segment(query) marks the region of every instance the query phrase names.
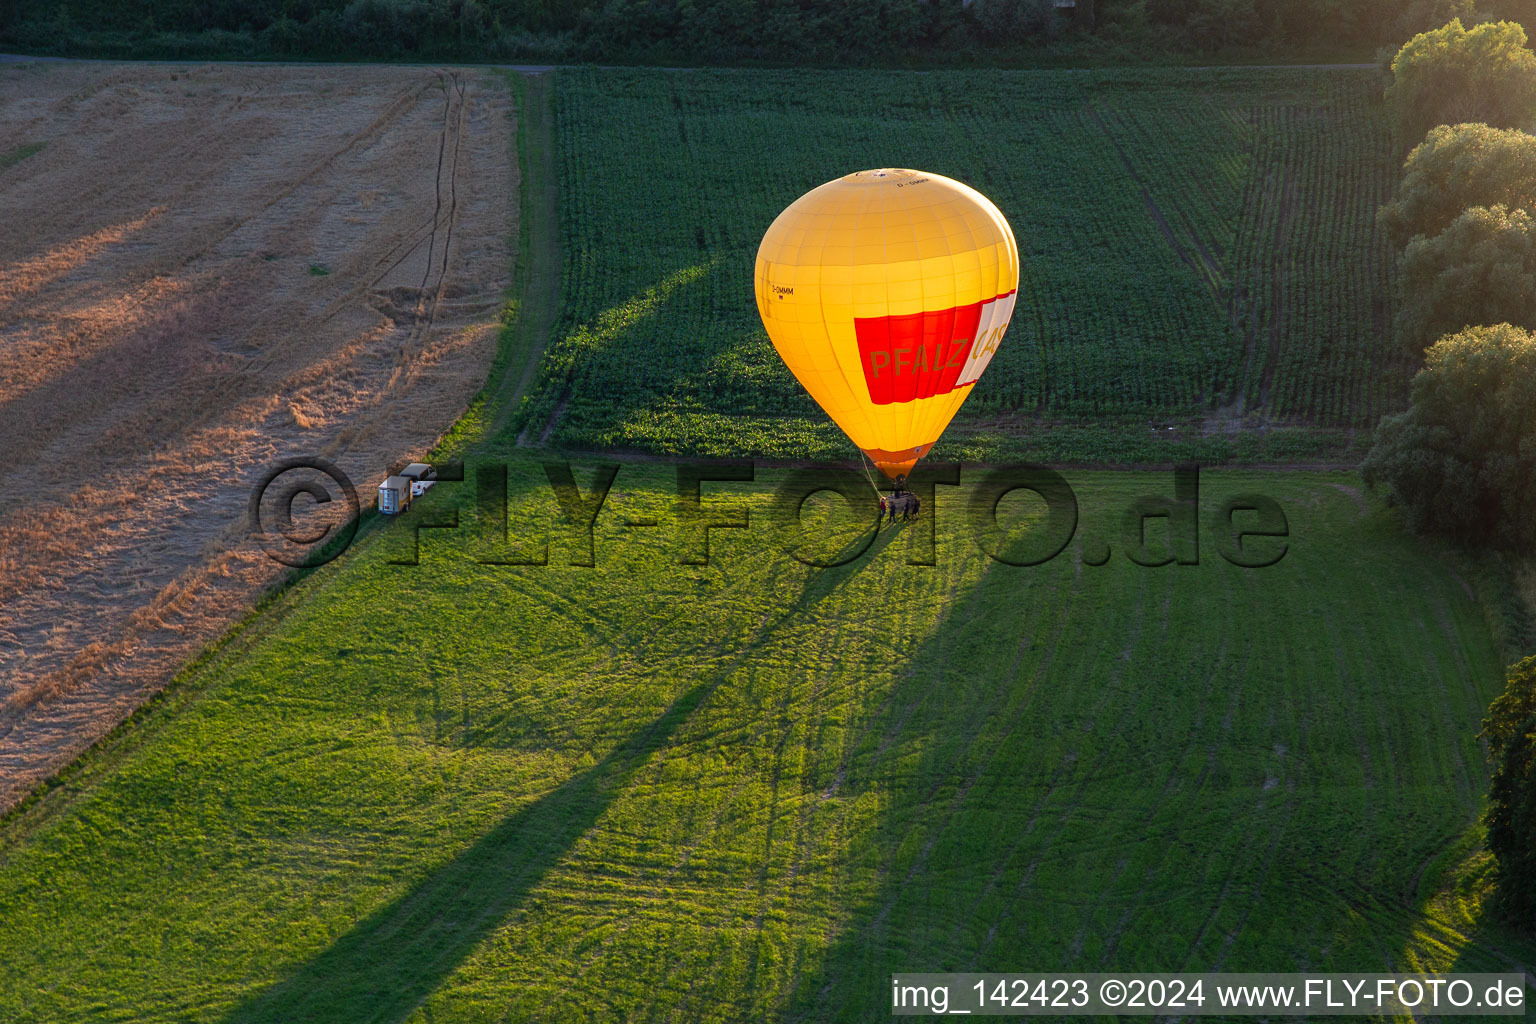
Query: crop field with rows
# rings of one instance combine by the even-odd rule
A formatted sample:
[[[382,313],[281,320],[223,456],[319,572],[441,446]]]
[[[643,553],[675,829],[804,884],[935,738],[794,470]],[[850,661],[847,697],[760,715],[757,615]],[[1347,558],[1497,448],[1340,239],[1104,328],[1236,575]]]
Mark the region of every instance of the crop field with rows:
[[[1242,438],[1367,427],[1403,401],[1409,369],[1392,350],[1389,337],[1392,253],[1375,229],[1375,211],[1391,189],[1396,166],[1373,71],[1229,69],[919,73],[612,70],[558,71],[555,87],[565,299],[538,386],[520,413],[524,439],[584,448],[620,445],[666,452],[821,457],[853,453],[780,363],[758,321],[751,284],[756,247],[778,210],[821,182],[871,165],[912,166],[966,180],[995,201],[1016,230],[1022,254],[1021,298],[1006,343],[935,454],[969,458],[1000,454],[1018,437],[1113,424],[1107,450],[1156,426],[1174,443],[1235,446],[1229,454],[1278,452],[1245,444]]]

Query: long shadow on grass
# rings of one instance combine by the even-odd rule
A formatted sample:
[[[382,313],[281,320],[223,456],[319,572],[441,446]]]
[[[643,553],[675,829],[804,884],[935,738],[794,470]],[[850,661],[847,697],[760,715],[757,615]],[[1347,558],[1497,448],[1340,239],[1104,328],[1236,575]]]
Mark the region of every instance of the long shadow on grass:
[[[1014,786],[990,772],[973,788],[965,777],[972,756],[981,764],[996,741],[994,730],[977,724],[1022,718],[1019,695],[1033,685],[1035,672],[1015,658],[995,659],[985,654],[1004,635],[1016,646],[1020,637],[1041,633],[1050,647],[1059,609],[1035,616],[1024,572],[993,566],[952,605],[926,642],[907,660],[895,686],[875,714],[875,722],[849,756],[844,772],[825,793],[848,799],[870,791],[885,790],[888,805],[859,860],[880,882],[859,898],[839,937],[798,980],[796,989],[771,1017],[786,1022],[864,1020],[888,1014],[881,983],[869,981],[898,970],[940,969],[925,963],[920,969],[896,960],[890,945],[890,933],[906,927],[912,896],[926,904],[932,884],[927,861],[941,834],[963,828],[966,814],[999,802],[1022,806],[1039,798],[1037,787],[1028,781]],[[919,850],[910,865],[896,866],[898,848],[906,842]],[[1022,776],[1035,767],[1031,758],[1016,750],[1010,760]],[[1014,843],[1016,836],[987,829],[980,843]],[[1077,589],[1056,570],[1047,569],[1064,595]],[[959,745],[940,741],[949,735],[965,735],[978,742]],[[762,950],[754,946],[749,962],[756,971]],[[894,768],[909,755],[914,757],[910,768]],[[1004,880],[1009,889],[1018,883],[1016,872]],[[973,707],[989,708],[990,714],[969,714]],[[1062,597],[1061,607],[1070,607],[1071,597]]]
[[[659,718],[615,748],[603,761],[504,821],[406,895],[362,921],[287,978],[239,1005],[224,1019],[228,1022],[336,1022],[346,1024],[402,1021],[519,905],[546,874],[593,824],[656,750],[661,749],[716,684],[699,683],[674,701]]]
[[[1219,797],[1201,809],[1199,767],[1224,756],[1219,709],[1164,724],[1179,707],[1229,706],[1217,668],[1224,663],[1220,635],[1231,623],[1219,613],[1233,597],[1213,575],[1201,580],[1129,564],[1124,558],[1105,568],[1085,568],[1072,548],[1048,564],[1027,569],[991,564],[951,604],[925,640],[901,665],[894,684],[824,796],[852,802],[878,793],[878,818],[848,850],[851,906],[836,938],[763,1016],[792,1024],[874,1020],[890,1016],[889,976],[901,971],[1000,971],[1027,962],[1031,970],[1174,969],[1184,950],[1199,944],[1205,907],[1225,894],[1234,906],[1255,900],[1254,878],[1265,873],[1273,819],[1246,809],[1245,828],[1224,833],[1230,805]],[[1138,961],[1146,950],[1124,951],[1119,943],[1135,925],[1140,893],[1151,890],[1170,965]],[[1223,862],[1242,865],[1230,894],[1208,878],[1210,855],[1193,839],[1221,835]],[[1176,602],[1200,601],[1199,636],[1171,638],[1169,616]],[[1199,880],[1192,896],[1180,878],[1186,868]],[[1171,777],[1168,762],[1192,767]],[[1165,855],[1169,835],[1179,847]]]
[[[906,524],[879,527],[872,539],[867,532],[852,537],[830,561],[837,562],[848,561],[831,568],[814,570],[808,575],[796,600],[785,605],[786,611],[779,621],[764,630],[764,634],[770,634],[782,624],[804,617],[808,611],[828,598],[854,577],[876,564],[895,539],[905,532]]]
[[[1037,569],[990,566],[956,598],[900,671],[825,790],[825,773],[803,787],[828,801],[827,829],[848,814],[835,805],[874,795],[876,808],[848,843],[837,937],[803,966],[786,993],[754,949],[745,974],[758,985],[757,1017],[804,1024],[889,1018],[890,975],[906,971],[1159,970],[1387,970],[1404,964],[1392,953],[1415,925],[1414,900],[1397,897],[1437,832],[1462,826],[1469,804],[1447,777],[1446,732],[1417,733],[1409,707],[1457,697],[1460,684],[1433,690],[1440,669],[1428,631],[1408,627],[1377,647],[1355,639],[1380,633],[1389,611],[1405,623],[1434,621],[1438,598],[1457,590],[1438,566],[1395,568],[1412,547],[1363,537],[1351,518],[1338,524],[1309,517],[1316,539],[1273,570],[1238,571],[1207,555],[1201,566],[1136,567],[1120,553],[1105,567],[1085,567],[1075,550]],[[1359,698],[1393,710],[1373,739],[1376,766],[1389,765],[1387,786],[1366,781],[1359,713],[1348,697],[1370,674],[1399,682]],[[1451,970],[1508,970],[1522,947],[1471,937]],[[1091,529],[1130,496],[1117,488],[1084,520]],[[1421,929],[1442,955],[1449,940],[1428,924]],[[1345,542],[1361,545],[1357,562],[1340,550]],[[760,944],[764,955],[777,954],[771,931]],[[1459,712],[1474,724],[1478,706]]]

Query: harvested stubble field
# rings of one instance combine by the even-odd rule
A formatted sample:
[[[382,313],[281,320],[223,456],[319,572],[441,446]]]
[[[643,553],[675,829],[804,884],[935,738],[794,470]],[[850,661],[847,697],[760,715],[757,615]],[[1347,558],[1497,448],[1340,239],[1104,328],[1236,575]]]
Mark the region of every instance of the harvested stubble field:
[[[387,465],[425,451],[465,408],[491,363],[516,228],[512,100],[504,81],[484,73],[441,70],[16,64],[0,66],[0,435],[7,441],[0,471],[0,808],[109,728],[243,612],[280,569],[249,541],[243,516],[250,489],[266,464],[299,453],[329,457],[366,490]]]

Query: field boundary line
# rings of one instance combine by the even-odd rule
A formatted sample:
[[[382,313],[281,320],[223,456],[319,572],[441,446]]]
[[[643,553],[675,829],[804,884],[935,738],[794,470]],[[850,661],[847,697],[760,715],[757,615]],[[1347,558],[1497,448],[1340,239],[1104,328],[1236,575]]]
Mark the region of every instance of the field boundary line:
[[[1202,470],[1245,470],[1317,473],[1359,473],[1360,461],[1318,460],[1289,462],[1203,461],[1197,458],[1175,458],[1153,462],[1090,462],[1066,460],[1040,460],[1022,457],[1013,459],[990,457],[974,460],[957,459],[963,468],[977,470],[1013,467],[1024,464],[1041,464],[1063,471],[1165,472],[1196,462]],[[530,454],[572,461],[592,461],[646,464],[728,465],[748,461],[760,469],[846,468],[850,472],[856,472],[860,466],[852,457],[817,459],[795,459],[747,454],[727,456],[686,453],[664,453],[628,448],[594,449],[556,445],[525,445],[523,450]]]
[[[10,853],[62,808],[174,720],[176,713],[225,681],[212,674],[213,667],[242,654],[271,634],[285,619],[295,602],[305,599],[299,588],[314,576],[331,568],[329,564],[312,569],[294,569],[279,577],[257,596],[248,610],[221,635],[211,638],[179,668],[163,686],[152,692],[115,725],[21,795],[13,804],[0,810],[0,867],[8,861]],[[354,520],[359,528],[352,544],[357,547],[385,520],[367,510]]]
[[[332,67],[337,66],[372,67],[489,68],[532,76],[564,69],[635,70],[671,72],[722,71],[830,70],[834,67],[701,65],[688,67],[639,64],[602,65],[582,64],[522,64],[449,60],[431,61],[374,61],[370,62],[301,60],[201,60],[193,58],[120,57],[94,58],[0,52],[0,64],[31,62],[64,63],[132,63],[166,65],[199,65]],[[1091,73],[1106,70],[1161,70],[1195,72],[1247,70],[1359,71],[1379,68],[1376,62],[1319,63],[1247,63],[1196,65],[1142,63],[1049,67],[984,66],[977,68],[961,65],[927,68],[875,67],[879,71],[908,71],[917,74],[947,71],[996,70],[1016,72],[1066,72]]]
[[[520,175],[519,237],[513,279],[515,317],[508,329],[508,355],[503,377],[492,390],[493,411],[482,441],[490,441],[503,430],[533,383],[560,308],[560,288],[562,281],[562,256],[559,231],[559,186],[556,170],[552,74],[505,72],[506,76],[518,102],[517,150]]]

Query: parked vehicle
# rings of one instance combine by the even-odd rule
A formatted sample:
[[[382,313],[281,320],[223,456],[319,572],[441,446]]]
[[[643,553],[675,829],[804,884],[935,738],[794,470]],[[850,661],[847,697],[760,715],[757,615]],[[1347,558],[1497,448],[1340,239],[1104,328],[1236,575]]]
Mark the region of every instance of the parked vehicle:
[[[378,507],[381,513],[391,515],[403,513],[407,510],[413,497],[412,490],[414,482],[403,475],[391,475],[378,486]]]
[[[437,476],[435,468],[429,464],[421,463],[412,463],[402,470],[400,475],[411,481],[411,498],[419,496],[434,485]]]
[[[412,501],[434,485],[437,475],[435,468],[427,463],[411,463],[397,474],[390,475],[378,487],[378,507],[381,513],[390,515],[401,514],[407,511]]]

